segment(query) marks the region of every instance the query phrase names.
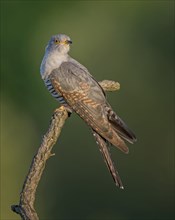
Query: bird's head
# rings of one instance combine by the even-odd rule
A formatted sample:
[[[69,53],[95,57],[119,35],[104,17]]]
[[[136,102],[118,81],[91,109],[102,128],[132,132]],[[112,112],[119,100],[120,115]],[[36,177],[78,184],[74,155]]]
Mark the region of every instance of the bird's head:
[[[70,48],[70,44],[72,44],[72,42],[69,36],[68,36],[64,34],[60,34],[52,36],[46,48],[46,51],[50,52],[55,51],[57,51],[63,54],[67,54],[69,52]]]

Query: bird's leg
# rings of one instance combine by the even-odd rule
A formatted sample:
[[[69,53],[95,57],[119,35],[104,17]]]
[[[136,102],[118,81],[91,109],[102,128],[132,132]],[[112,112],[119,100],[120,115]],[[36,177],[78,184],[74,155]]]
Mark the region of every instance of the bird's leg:
[[[73,111],[71,107],[66,103],[62,104],[62,105],[66,110],[68,114],[68,117],[70,117]]]

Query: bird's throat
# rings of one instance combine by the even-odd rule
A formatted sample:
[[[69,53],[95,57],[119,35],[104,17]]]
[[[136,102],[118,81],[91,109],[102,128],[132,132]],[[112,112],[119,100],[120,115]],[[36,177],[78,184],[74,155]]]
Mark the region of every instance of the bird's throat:
[[[45,79],[49,76],[53,69],[59,68],[62,63],[67,61],[68,60],[68,56],[67,54],[63,54],[57,51],[53,51],[55,52],[49,53],[46,52],[42,61],[40,68],[40,73],[43,79]]]

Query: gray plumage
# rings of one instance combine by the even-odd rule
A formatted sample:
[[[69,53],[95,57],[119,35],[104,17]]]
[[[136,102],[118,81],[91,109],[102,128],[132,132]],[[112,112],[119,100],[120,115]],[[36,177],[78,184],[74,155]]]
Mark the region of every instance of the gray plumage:
[[[108,142],[117,147],[126,154],[129,150],[124,141],[125,140],[133,144],[136,140],[135,135],[117,115],[112,109],[106,99],[105,93],[101,87],[84,66],[69,56],[68,53],[71,41],[69,37],[63,34],[59,34],[52,37],[47,46],[45,54],[40,69],[41,75],[48,89],[52,95],[54,97],[63,105],[67,106],[72,111],[76,112],[92,129],[95,137],[99,144],[100,149],[116,184],[122,188],[123,186],[117,171],[116,171],[107,148],[107,144]]]

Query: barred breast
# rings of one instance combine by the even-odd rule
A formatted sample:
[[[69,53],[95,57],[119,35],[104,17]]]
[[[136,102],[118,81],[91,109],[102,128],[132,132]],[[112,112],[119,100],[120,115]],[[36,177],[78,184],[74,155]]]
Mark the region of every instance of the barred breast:
[[[44,82],[47,88],[51,94],[56,100],[60,102],[60,104],[66,104],[66,102],[61,94],[55,91],[54,86],[53,88],[51,81],[49,79],[45,79],[47,80],[44,80]]]

